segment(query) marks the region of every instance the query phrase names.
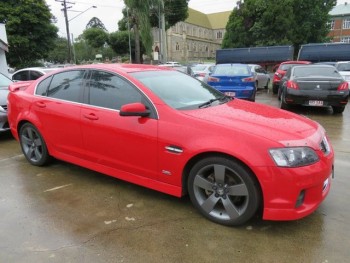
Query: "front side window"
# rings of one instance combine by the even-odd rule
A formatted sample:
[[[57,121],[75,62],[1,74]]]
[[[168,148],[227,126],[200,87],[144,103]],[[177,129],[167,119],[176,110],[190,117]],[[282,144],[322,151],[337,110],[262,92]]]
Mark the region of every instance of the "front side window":
[[[127,81],[120,77],[111,73],[102,71],[93,71],[89,83],[89,90],[88,103],[92,105],[115,110],[120,110],[121,106],[130,103],[139,102],[143,102],[142,98],[143,98],[142,94],[131,84]]]
[[[70,101],[76,102],[80,102],[81,93],[81,89],[83,85],[83,79],[85,70],[73,70],[69,71],[62,72],[54,75],[53,76],[51,83],[47,92],[47,96],[50,97]]]

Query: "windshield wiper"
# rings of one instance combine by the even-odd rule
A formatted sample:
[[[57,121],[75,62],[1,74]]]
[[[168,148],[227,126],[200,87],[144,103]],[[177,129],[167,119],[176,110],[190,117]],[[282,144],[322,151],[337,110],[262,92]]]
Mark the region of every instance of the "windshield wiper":
[[[213,102],[217,101],[224,102],[222,103],[229,101],[233,99],[234,98],[226,95],[223,96],[218,98],[212,99],[209,100],[199,105],[198,104],[198,108],[202,108],[209,107]]]

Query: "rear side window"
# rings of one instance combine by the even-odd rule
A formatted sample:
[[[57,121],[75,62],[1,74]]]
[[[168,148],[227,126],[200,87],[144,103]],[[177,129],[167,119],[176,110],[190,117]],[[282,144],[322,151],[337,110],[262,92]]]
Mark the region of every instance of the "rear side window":
[[[88,103],[92,105],[111,109],[120,110],[121,106],[125,104],[137,102],[142,102],[143,97],[139,91],[131,84],[122,78],[116,75],[107,72],[101,71],[93,71],[89,83],[89,92]]]
[[[83,70],[74,70],[68,71],[63,72],[53,75],[52,80],[47,92],[47,96],[50,97],[70,101],[77,102],[81,102],[81,89],[83,85],[83,79],[85,71]]]
[[[51,84],[52,76],[50,77],[45,79],[41,82],[38,85],[36,89],[36,90],[35,94],[38,95],[43,96],[47,96],[47,92],[50,82]]]
[[[39,78],[43,75],[43,73],[36,71],[30,71],[29,74],[29,80],[35,80]]]

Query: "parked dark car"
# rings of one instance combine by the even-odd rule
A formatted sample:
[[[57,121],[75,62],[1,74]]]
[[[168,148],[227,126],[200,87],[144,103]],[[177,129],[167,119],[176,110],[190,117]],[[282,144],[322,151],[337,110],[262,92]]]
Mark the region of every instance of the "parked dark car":
[[[279,91],[280,107],[283,109],[288,109],[288,106],[297,104],[307,106],[332,107],[334,113],[342,113],[344,110],[349,98],[349,85],[338,72],[334,66],[324,65],[307,65],[303,66],[295,66],[288,69],[285,76],[282,80],[282,85]]]
[[[12,82],[9,78],[4,75],[0,73],[0,132],[3,132],[9,130],[9,126],[7,116],[7,101],[8,91],[8,87]]]
[[[208,78],[207,84],[215,88],[220,91],[226,95],[252,101],[255,101],[256,89],[257,91],[256,82],[256,74],[251,71],[250,67],[246,64],[217,64],[214,69],[212,73]]]

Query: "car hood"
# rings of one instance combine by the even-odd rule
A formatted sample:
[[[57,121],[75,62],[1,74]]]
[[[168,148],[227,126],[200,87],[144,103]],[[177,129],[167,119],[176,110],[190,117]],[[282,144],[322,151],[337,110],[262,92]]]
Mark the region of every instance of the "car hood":
[[[235,99],[228,103],[203,109],[188,111],[184,114],[200,119],[237,131],[241,131],[245,134],[250,134],[283,144],[285,146],[294,146],[307,145],[315,147],[320,141],[324,133],[323,128],[317,123],[305,117],[269,106],[257,103],[253,103]]]
[[[9,91],[8,91],[7,87],[5,88],[0,87],[0,105],[6,105],[7,103],[7,96]]]

